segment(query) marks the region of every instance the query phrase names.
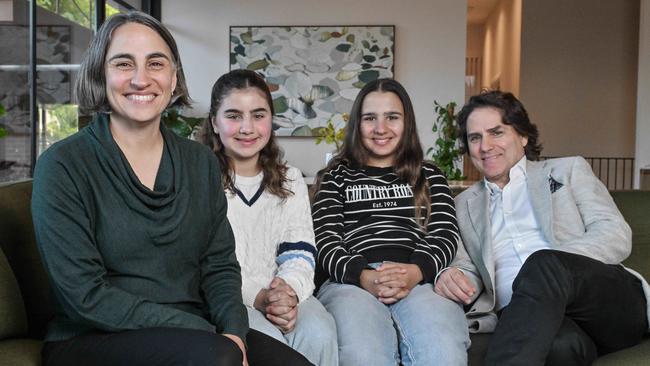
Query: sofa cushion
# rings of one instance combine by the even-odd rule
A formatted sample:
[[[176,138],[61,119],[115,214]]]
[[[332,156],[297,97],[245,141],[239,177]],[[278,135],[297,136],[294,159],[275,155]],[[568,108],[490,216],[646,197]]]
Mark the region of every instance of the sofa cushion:
[[[617,366],[621,365],[630,366],[647,366],[650,361],[650,337],[646,336],[642,343],[633,347],[628,348],[614,353],[608,354],[598,358],[594,364],[594,366]]]
[[[0,248],[0,340],[13,337],[25,336],[27,329],[27,320],[22,297],[16,280],[9,264],[2,250]]]
[[[27,314],[28,336],[32,338],[43,338],[47,324],[54,314],[53,304],[50,298],[49,285],[42,261],[36,245],[30,207],[32,188],[32,180],[0,184],[0,246],[9,263],[22,294],[25,310]]]
[[[633,269],[643,275],[645,279],[650,279],[650,224],[648,218],[648,211],[650,207],[650,191],[630,190],[628,191],[612,191],[611,194],[619,209],[632,229],[632,236],[633,246],[631,255],[623,262],[624,265]]]
[[[0,341],[0,366],[41,366],[41,355],[42,341],[31,339],[14,339],[12,340],[8,340]]]

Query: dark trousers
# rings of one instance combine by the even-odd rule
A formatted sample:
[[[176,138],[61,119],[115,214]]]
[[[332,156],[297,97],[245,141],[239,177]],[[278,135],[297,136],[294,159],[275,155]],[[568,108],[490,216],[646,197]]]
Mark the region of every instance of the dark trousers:
[[[242,354],[237,345],[229,339],[221,335],[204,331],[178,328],[148,328],[144,329],[112,333],[96,332],[79,336],[66,341],[46,343],[42,352],[43,360],[42,364],[46,366],[116,366],[120,365],[137,366],[242,366]],[[247,354],[250,366],[262,366],[311,365],[307,359],[286,345],[260,332],[251,329],[247,336],[248,349]]]
[[[532,254],[524,264],[513,284],[513,295],[510,304],[503,309],[489,346],[486,361],[486,365],[589,365],[600,355],[616,351],[639,343],[648,328],[645,296],[639,280],[619,265],[609,265],[584,256],[552,250],[542,250]]]

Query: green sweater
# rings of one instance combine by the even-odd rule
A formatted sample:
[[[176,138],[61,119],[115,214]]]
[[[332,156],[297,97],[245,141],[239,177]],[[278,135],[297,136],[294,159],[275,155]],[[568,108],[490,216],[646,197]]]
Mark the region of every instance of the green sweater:
[[[112,332],[153,327],[179,327],[234,334],[244,339],[248,329],[246,310],[242,303],[240,270],[235,254],[235,242],[226,215],[227,204],[222,188],[217,160],[209,149],[197,143],[177,136],[162,126],[164,150],[153,192],[141,184],[111,135],[107,115],[98,115],[88,127],[51,147],[41,155],[35,170],[32,209],[37,243],[51,282],[57,313],[49,326],[46,341],[66,340],[93,329]]]

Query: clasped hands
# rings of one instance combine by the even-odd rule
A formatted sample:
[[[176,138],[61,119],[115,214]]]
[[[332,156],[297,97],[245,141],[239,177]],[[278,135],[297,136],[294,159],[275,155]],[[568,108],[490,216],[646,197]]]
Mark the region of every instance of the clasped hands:
[[[270,284],[268,289],[261,289],[257,295],[254,303],[254,307],[265,315],[268,320],[284,333],[291,332],[295,327],[297,316],[298,306],[298,298],[294,290],[280,277],[275,277]]]
[[[376,297],[381,302],[385,304],[393,304],[408,296],[412,288],[422,281],[423,277],[422,273],[418,266],[414,264],[385,262],[375,269],[364,269],[361,274],[360,282],[362,287]]]

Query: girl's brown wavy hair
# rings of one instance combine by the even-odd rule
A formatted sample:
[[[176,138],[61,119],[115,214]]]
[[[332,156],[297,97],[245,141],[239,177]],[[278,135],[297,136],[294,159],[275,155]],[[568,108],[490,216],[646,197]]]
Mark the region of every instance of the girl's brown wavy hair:
[[[265,96],[272,116],[274,112],[272,98],[268,87],[263,78],[255,72],[250,70],[233,70],[221,76],[215,83],[212,89],[209,115],[203,123],[197,137],[198,141],[210,147],[219,160],[224,190],[235,193],[234,168],[231,159],[227,154],[218,134],[213,131],[212,119],[216,117],[223,100],[228,97],[233,90],[243,90],[251,88],[255,88],[261,91]],[[275,133],[271,132],[270,139],[260,152],[258,161],[258,165],[263,172],[263,178],[262,185],[272,194],[284,199],[294,193],[286,187],[288,167],[283,159],[283,153],[276,141]]]

